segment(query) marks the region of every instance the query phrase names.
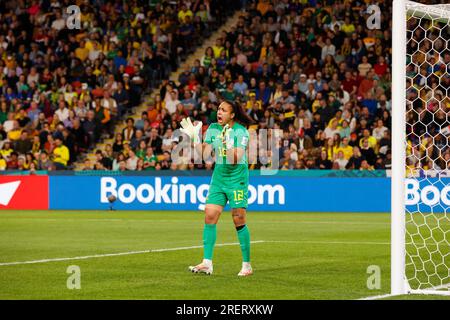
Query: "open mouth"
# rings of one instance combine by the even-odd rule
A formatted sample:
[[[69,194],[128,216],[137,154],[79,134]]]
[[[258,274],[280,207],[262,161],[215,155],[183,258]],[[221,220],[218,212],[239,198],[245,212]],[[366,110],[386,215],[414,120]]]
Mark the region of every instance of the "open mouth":
[[[218,122],[221,123],[222,123],[222,116],[218,115],[217,118]]]

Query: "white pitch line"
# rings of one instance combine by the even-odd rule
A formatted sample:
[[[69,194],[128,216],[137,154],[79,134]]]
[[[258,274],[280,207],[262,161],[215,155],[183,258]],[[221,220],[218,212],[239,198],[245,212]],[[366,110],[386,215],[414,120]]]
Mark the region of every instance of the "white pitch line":
[[[334,244],[341,245],[339,244],[360,245],[390,245],[390,243],[388,242],[368,242],[348,241],[320,241],[300,240],[288,240],[284,241],[270,240],[266,240],[263,242],[268,243],[295,243],[316,244]]]
[[[86,259],[97,258],[119,256],[137,254],[160,252],[175,251],[203,248],[203,246],[191,246],[187,247],[167,248],[158,249],[154,249],[137,251],[123,252],[106,254],[100,254],[84,256],[74,257],[60,258],[56,258],[36,260],[27,261],[9,262],[0,263],[0,266],[16,265],[29,264],[33,264],[51,262],[65,261],[76,260],[84,260]],[[251,244],[264,243],[283,243],[316,244],[324,244],[339,245],[343,244],[354,245],[390,245],[390,243],[378,242],[355,242],[347,241],[349,242],[341,241],[311,241],[307,240],[303,241],[301,240],[295,241],[285,240],[287,241],[267,240],[259,240],[257,241],[252,241]],[[222,244],[215,244],[219,247],[224,246],[238,245],[240,243],[226,243]]]
[[[370,296],[357,299],[358,300],[375,300],[387,298],[392,297],[397,295],[391,294],[386,294],[384,295]]]
[[[438,292],[441,290],[450,288],[450,284],[444,284],[442,285],[441,285],[420,290],[411,290],[411,292],[404,294],[420,294],[441,295],[450,295],[447,291]],[[357,299],[358,300],[376,300],[390,297],[397,296],[398,295],[390,294],[384,294],[386,295],[381,295],[365,297]]]
[[[203,244],[202,246],[193,246],[172,248],[152,249],[148,250],[134,251],[124,252],[105,254],[100,254],[84,256],[73,257],[61,258],[56,258],[36,260],[26,261],[10,262],[0,263],[0,266],[18,265],[29,264],[34,264],[52,262],[66,261],[75,260],[82,260],[94,258],[98,258],[120,256],[138,254],[151,253],[160,252],[177,251],[194,249],[203,248]],[[222,244],[216,244],[217,247],[239,245],[239,243],[224,243]],[[264,243],[264,240],[259,240],[257,241],[251,241],[251,244]]]
[[[437,286],[436,286],[425,289],[423,290],[435,290],[448,289],[446,288],[450,289],[450,283],[446,284],[444,284]]]

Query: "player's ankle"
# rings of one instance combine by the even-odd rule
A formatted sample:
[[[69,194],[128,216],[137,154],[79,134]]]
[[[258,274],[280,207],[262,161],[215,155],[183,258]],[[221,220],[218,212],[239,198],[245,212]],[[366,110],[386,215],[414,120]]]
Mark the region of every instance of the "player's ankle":
[[[242,268],[245,269],[243,268],[247,269],[251,269],[251,265],[250,262],[242,262]]]
[[[212,260],[208,259],[203,259],[202,264],[203,264],[209,267],[212,266]]]

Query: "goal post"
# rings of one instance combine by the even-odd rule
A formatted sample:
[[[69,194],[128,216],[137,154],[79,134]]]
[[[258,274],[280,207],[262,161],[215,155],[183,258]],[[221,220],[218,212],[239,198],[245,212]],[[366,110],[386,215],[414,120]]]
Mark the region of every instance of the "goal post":
[[[405,83],[406,67],[406,9],[405,0],[393,0],[392,42],[392,143],[391,199],[391,294],[398,295],[406,293],[405,268],[405,198],[404,185],[405,169],[405,142],[406,136],[405,113],[406,87]]]
[[[391,295],[398,295],[412,293],[450,295],[450,186],[450,158],[450,4],[427,5],[405,0],[393,0],[392,37],[392,159],[391,182]]]

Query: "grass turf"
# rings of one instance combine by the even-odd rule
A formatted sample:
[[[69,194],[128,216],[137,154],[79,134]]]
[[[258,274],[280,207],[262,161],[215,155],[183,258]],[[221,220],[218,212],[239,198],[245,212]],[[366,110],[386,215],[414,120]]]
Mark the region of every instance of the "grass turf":
[[[356,214],[338,213],[248,213],[248,220],[252,241],[265,241],[252,245],[252,263],[256,273],[250,278],[237,278],[241,263],[241,253],[238,245],[216,247],[214,253],[214,273],[211,277],[189,273],[187,267],[202,261],[202,248],[196,248],[64,261],[56,261],[32,264],[0,265],[0,299],[258,299],[352,299],[389,293],[390,215],[367,213]],[[0,263],[95,255],[145,250],[201,246],[202,240],[203,215],[198,212],[138,212],[128,211],[80,212],[40,211],[32,212],[0,211]],[[237,243],[237,237],[229,212],[224,212],[218,225],[217,243]],[[366,283],[369,275],[366,271],[369,265],[378,265],[381,269],[381,290],[368,290]],[[67,290],[66,282],[70,274],[65,272],[70,265],[79,266],[81,271],[81,290]],[[434,296],[413,296],[412,298],[434,299]]]

